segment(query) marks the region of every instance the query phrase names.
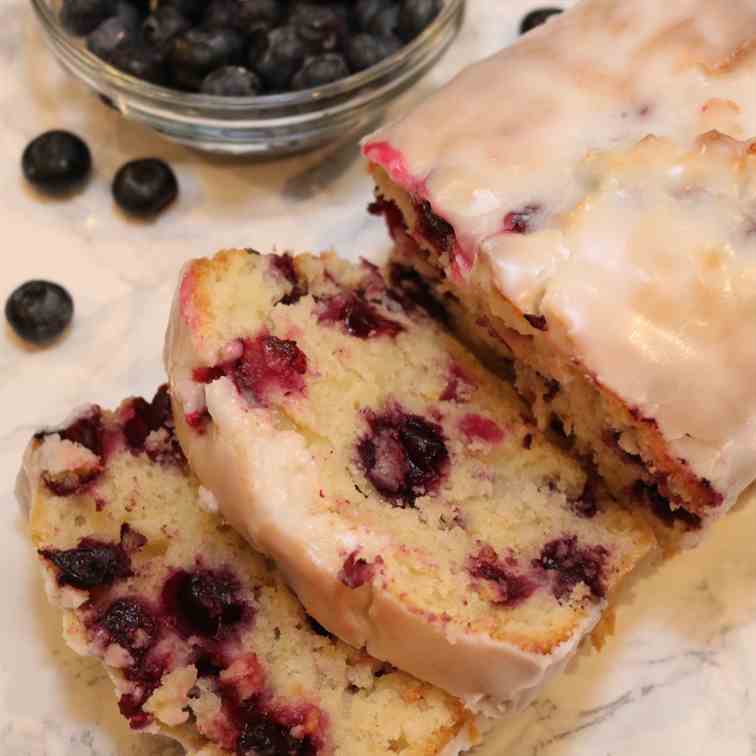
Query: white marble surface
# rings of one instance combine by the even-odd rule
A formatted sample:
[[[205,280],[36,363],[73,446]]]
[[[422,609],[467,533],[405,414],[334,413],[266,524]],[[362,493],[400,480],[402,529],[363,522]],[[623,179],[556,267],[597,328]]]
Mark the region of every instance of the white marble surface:
[[[57,69],[42,43],[24,0],[0,0],[0,230],[3,250],[0,268],[0,302],[20,281],[42,276],[66,284],[76,300],[76,320],[66,339],[48,350],[29,350],[18,343],[6,328],[0,336],[0,517],[0,567],[0,755],[7,756],[120,756],[176,752],[164,743],[130,734],[115,713],[114,695],[96,664],[74,657],[59,640],[59,617],[46,604],[22,517],[13,498],[13,483],[23,447],[34,428],[60,420],[74,405],[93,400],[110,406],[131,393],[150,393],[162,379],[160,352],[169,299],[181,262],[230,245],[320,250],[331,246],[343,255],[380,257],[388,247],[382,223],[364,213],[371,189],[354,145],[266,165],[213,159],[171,145],[122,120]],[[697,551],[675,559],[638,583],[631,599],[618,610],[618,630],[600,655],[586,652],[526,713],[499,727],[479,756],[747,756],[756,750],[756,604],[756,504],[730,516]],[[84,134],[93,150],[96,172],[86,191],[65,202],[42,201],[25,188],[19,172],[20,153],[29,139],[49,127],[70,127]],[[128,222],[112,208],[109,180],[123,160],[148,155],[166,157],[176,168],[182,188],[180,201],[157,222],[146,224]],[[511,41],[522,12],[536,3],[531,0],[471,0],[463,34],[441,65],[396,108],[442,81],[462,65]]]

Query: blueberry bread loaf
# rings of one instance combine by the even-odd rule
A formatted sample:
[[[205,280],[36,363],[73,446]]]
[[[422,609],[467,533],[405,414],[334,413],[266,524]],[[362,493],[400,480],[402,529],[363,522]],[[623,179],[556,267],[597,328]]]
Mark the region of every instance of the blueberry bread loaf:
[[[130,398],[112,413],[93,406],[79,413],[60,430],[37,433],[27,449],[20,483],[30,506],[31,530],[51,601],[64,610],[63,630],[66,641],[77,653],[98,657],[112,676],[121,713],[135,729],[174,737],[196,756],[319,756],[329,754],[336,756],[454,756],[479,741],[477,724],[457,700],[339,641],[305,613],[272,564],[249,547],[217,514],[212,496],[200,488],[175,440],[168,393],[163,387],[151,402]]]
[[[671,541],[694,543],[705,525],[722,515],[756,476],[756,294],[751,202],[754,156],[748,139],[756,134],[756,111],[751,94],[756,60],[749,52],[756,37],[756,5],[740,0],[724,5],[713,0],[685,0],[673,3],[586,0],[497,55],[471,67],[396,124],[386,127],[363,144],[378,188],[374,211],[385,213],[402,257],[456,304],[456,327],[472,345],[514,360],[518,389],[532,406],[542,428],[551,425],[570,438],[578,453],[594,462],[615,492],[648,507]]]
[[[593,628],[620,581],[654,545],[646,524],[608,496],[568,455],[542,437],[512,389],[483,368],[442,326],[448,313],[413,270],[396,266],[385,275],[371,264],[352,265],[331,256],[266,256],[231,250],[190,263],[183,272],[174,304],[165,352],[179,439],[197,476],[214,494],[227,521],[276,562],[310,614],[344,641],[461,697],[471,707],[497,713],[530,700],[549,676],[562,667],[582,639]]]

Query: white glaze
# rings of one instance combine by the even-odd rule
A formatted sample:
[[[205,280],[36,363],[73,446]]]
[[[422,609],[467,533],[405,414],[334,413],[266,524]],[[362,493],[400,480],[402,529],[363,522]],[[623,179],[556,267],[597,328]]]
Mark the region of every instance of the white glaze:
[[[753,312],[756,307],[756,236],[750,233],[753,185],[751,162],[724,138],[693,147],[694,157],[654,142],[637,148],[627,160],[606,155],[606,151],[629,148],[650,133],[664,137],[687,149],[712,128],[741,139],[756,136],[756,99],[752,96],[756,65],[756,5],[749,1],[679,0],[675,2],[586,0],[491,59],[471,67],[399,123],[381,130],[364,145],[367,156],[388,169],[394,181],[430,200],[436,212],[452,223],[467,260],[480,253],[491,262],[498,289],[525,312],[543,314],[558,327],[549,335],[566,354],[577,357],[598,380],[645,414],[656,419],[674,454],[688,461],[696,474],[710,480],[730,505],[756,474],[756,356]],[[529,205],[539,207],[529,235],[502,233],[505,215]],[[388,142],[402,157],[389,162],[379,143]]]

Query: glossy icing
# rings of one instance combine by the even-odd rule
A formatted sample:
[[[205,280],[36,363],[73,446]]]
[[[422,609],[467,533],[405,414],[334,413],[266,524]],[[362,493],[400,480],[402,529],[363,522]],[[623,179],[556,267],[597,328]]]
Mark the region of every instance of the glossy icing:
[[[754,159],[747,145],[709,132],[715,130],[744,141],[756,135],[756,3],[744,1],[678,0],[674,2],[587,0],[495,56],[469,68],[404,119],[381,130],[364,145],[364,153],[404,189],[431,202],[434,211],[453,225],[460,248],[455,270],[463,272],[481,254],[490,264],[498,289],[525,312],[547,316],[554,345],[579,360],[596,379],[658,423],[674,452],[731,501],[756,477],[756,202],[754,198]],[[526,234],[512,233],[508,218],[524,208],[531,210]]]

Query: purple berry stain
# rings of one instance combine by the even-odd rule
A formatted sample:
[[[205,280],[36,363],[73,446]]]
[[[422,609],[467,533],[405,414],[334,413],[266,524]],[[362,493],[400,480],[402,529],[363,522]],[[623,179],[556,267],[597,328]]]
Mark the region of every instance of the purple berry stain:
[[[394,337],[405,329],[397,322],[381,315],[373,305],[367,302],[359,292],[350,292],[336,295],[322,302],[323,308],[318,317],[318,324],[340,323],[348,335],[361,339],[365,339],[383,336]]]
[[[584,546],[579,545],[577,536],[569,535],[552,541],[544,545],[539,558],[533,560],[533,566],[555,574],[552,589],[555,597],[560,601],[571,593],[579,583],[585,584],[590,590],[593,597],[599,599],[604,598],[606,594],[606,563],[610,552],[602,545]]]
[[[69,585],[75,588],[86,590],[111,584],[117,579],[127,577],[132,574],[129,555],[121,544],[107,543],[86,537],[80,541],[77,547],[65,550],[55,549],[41,549],[38,553],[58,569],[57,583],[61,586]]]
[[[400,507],[413,506],[416,498],[427,494],[439,485],[449,466],[449,455],[441,427],[418,415],[408,414],[396,407],[379,415],[367,411],[366,416],[371,432],[360,440],[357,446],[358,455],[366,477],[380,494]]]
[[[370,562],[358,556],[360,550],[355,550],[347,556],[338,575],[340,582],[351,589],[356,589],[369,582],[373,579],[376,570],[376,566],[382,564],[382,559],[378,556],[374,562]]]
[[[508,608],[513,608],[519,605],[529,598],[538,589],[538,583],[530,577],[516,571],[517,563],[514,558],[503,561],[499,558],[495,550],[490,545],[484,545],[476,555],[470,557],[468,563],[468,570],[473,578],[489,581],[495,585],[498,595],[495,604]]]

